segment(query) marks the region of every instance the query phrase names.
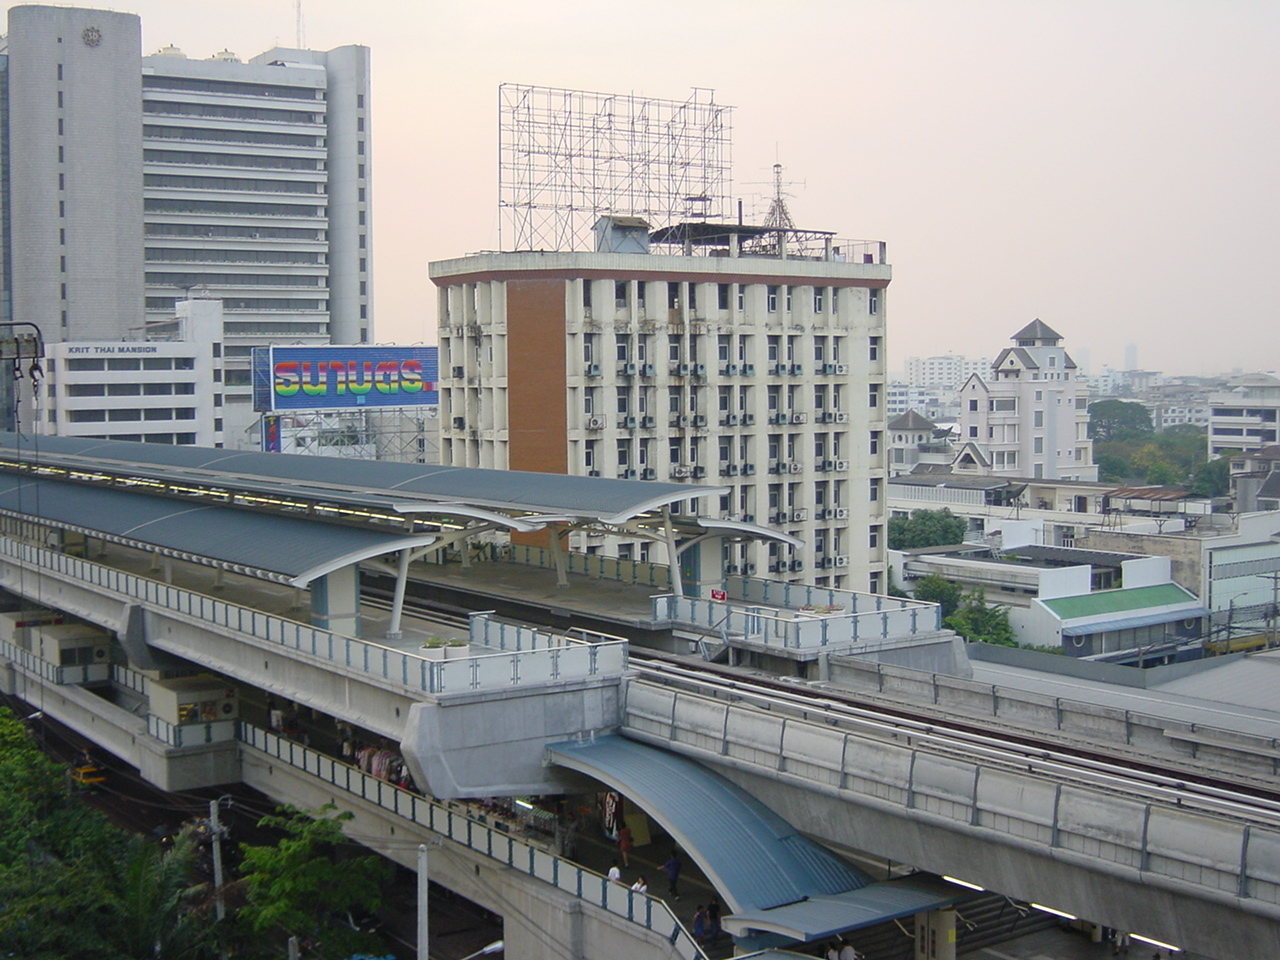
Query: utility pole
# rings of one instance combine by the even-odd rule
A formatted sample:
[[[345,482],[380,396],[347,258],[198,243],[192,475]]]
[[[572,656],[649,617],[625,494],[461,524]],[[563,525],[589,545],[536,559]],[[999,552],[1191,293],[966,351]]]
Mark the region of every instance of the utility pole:
[[[440,838],[418,846],[417,857],[418,890],[417,905],[417,960],[429,960],[429,910],[428,905],[429,883],[429,868],[428,851],[430,847],[439,848],[443,842]]]
[[[216,895],[216,916],[218,921],[225,921],[226,913],[223,888],[224,883],[222,853],[222,840],[224,831],[219,819],[219,811],[221,802],[225,797],[210,801],[210,815],[209,819],[213,858],[214,880]]]

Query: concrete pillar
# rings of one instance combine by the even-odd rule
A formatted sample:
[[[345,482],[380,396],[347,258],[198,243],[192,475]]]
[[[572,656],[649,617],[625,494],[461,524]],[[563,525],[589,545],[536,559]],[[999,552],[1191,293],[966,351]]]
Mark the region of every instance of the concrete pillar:
[[[356,637],[360,636],[359,581],[357,564],[352,564],[330,573],[312,582],[310,587],[311,599],[311,621],[313,625],[338,633]]]
[[[916,960],[956,960],[956,910],[949,908],[937,910],[915,915],[916,944],[915,955]]]

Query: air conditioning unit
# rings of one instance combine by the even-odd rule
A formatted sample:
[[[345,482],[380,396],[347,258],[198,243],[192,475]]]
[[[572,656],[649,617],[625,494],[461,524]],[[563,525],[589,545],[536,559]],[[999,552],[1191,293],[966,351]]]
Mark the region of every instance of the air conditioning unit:
[[[849,414],[846,412],[837,412],[835,415],[835,423],[845,423],[849,422]]]
[[[845,460],[836,460],[834,468],[836,471],[843,472],[849,470],[849,461]]]
[[[707,426],[707,418],[703,415],[695,415],[692,419],[693,426],[696,428],[703,428]]]
[[[800,509],[792,512],[790,521],[796,523],[808,521],[808,509]]]
[[[824,472],[830,469],[828,465],[830,461],[814,461],[814,468],[815,472]]]
[[[590,469],[587,474],[590,477],[600,477],[601,475],[600,471],[595,469]]]
[[[832,460],[823,460],[822,463],[822,469],[825,471],[831,471],[835,470],[836,466],[836,461]]]
[[[591,417],[586,420],[586,428],[592,430],[603,429],[606,424],[604,417]]]
[[[702,377],[706,375],[706,366],[703,364],[695,364],[692,371],[694,376]]]
[[[789,566],[789,567],[792,572],[803,570],[804,564],[802,560],[791,560]]]
[[[786,363],[775,363],[769,372],[773,375],[784,376],[788,374],[789,367]]]
[[[770,562],[767,568],[768,572],[775,573],[780,572],[786,564],[778,562]]]
[[[465,376],[465,368],[462,366],[452,366],[452,377],[459,380]]]
[[[799,462],[792,462],[787,464],[787,472],[793,474],[798,474],[803,472],[803,464]]]
[[[836,371],[836,365],[832,363],[826,363],[821,366],[821,373],[824,375],[833,375]]]
[[[750,576],[756,574],[756,564],[752,563],[743,564],[743,574],[746,576]]]
[[[754,476],[756,473],[756,468],[754,463],[743,463],[741,469],[742,476]]]
[[[657,475],[656,469],[652,468],[644,468],[641,472],[641,479],[646,480],[655,480]]]
[[[792,364],[789,369],[789,374],[792,376],[799,376],[803,374],[803,364]]]
[[[452,429],[459,430],[465,429],[465,417],[454,417],[452,420]]]
[[[755,418],[754,414],[746,413],[742,415],[741,421],[744,426],[754,426],[756,418]]]
[[[848,508],[835,508],[832,513],[834,519],[848,519],[849,513]]]
[[[673,368],[672,373],[673,376],[677,376],[684,377],[689,375],[689,364],[680,364]]]
[[[807,413],[803,412],[793,412],[791,415],[791,422],[795,424],[802,424],[807,423],[808,419]]]
[[[816,562],[816,566],[820,569],[827,569],[833,566],[833,560],[829,557],[821,557]]]
[[[678,478],[685,478],[689,477],[691,471],[689,466],[684,465],[677,465],[672,468],[672,476]]]
[[[729,414],[722,419],[721,424],[725,426],[737,426],[739,423],[739,417],[735,414]]]
[[[601,376],[601,368],[599,364],[592,363],[586,365],[586,371],[585,375],[588,377],[597,377]]]
[[[786,472],[786,465],[781,461],[770,461],[768,467],[768,474],[778,474]]]
[[[744,363],[741,367],[741,372],[743,376],[755,376],[755,368],[754,364],[748,363]]]
[[[849,372],[849,366],[846,364],[835,364],[835,368],[834,373],[837,375],[847,375]]]
[[[624,376],[634,376],[637,372],[637,364],[632,363],[621,364],[619,368],[619,375]]]
[[[674,425],[681,429],[688,428],[690,420],[689,416],[681,416],[676,418],[675,417]]]
[[[692,477],[695,479],[703,479],[706,475],[706,468],[700,465],[692,467]]]
[[[741,522],[748,523],[754,523],[756,518],[754,514],[744,513],[741,518]]]
[[[652,416],[644,416],[640,418],[639,424],[642,429],[652,429],[656,427],[656,419]]]
[[[737,476],[739,473],[739,468],[737,464],[727,463],[726,464],[722,464],[720,472],[721,476]]]
[[[644,364],[639,367],[639,372],[642,377],[653,377],[655,374],[655,368],[653,364]]]
[[[721,371],[722,375],[727,376],[737,376],[739,372],[739,367],[735,364],[727,364]]]
[[[784,510],[782,511],[778,511],[769,516],[769,522],[776,524],[784,524],[789,522],[789,513]]]
[[[638,475],[636,469],[625,469],[619,471],[618,478],[621,479],[637,479]]]
[[[635,429],[637,425],[637,418],[633,416],[628,416],[623,418],[621,424],[624,429]]]
[[[725,575],[738,575],[740,571],[739,565],[734,564],[730,564],[725,566]]]
[[[824,412],[819,415],[818,421],[825,424],[835,423],[835,414],[832,412]]]
[[[786,424],[790,422],[790,416],[786,413],[778,412],[770,416],[770,422],[776,424]]]
[[[849,558],[846,556],[840,556],[835,558],[835,567],[845,567],[849,566]]]

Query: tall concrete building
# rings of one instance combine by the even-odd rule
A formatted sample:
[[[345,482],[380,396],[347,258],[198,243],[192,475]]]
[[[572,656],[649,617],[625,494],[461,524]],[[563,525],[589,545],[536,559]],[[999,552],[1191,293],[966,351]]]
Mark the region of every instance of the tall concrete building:
[[[960,390],[961,412],[959,443],[963,445],[955,462],[955,469],[977,469],[985,473],[1033,478],[1076,480],[1097,480],[1097,470],[1092,457],[1092,442],[1088,437],[1088,390],[1077,376],[1077,366],[1061,345],[1062,336],[1037,318],[1013,336],[1014,346],[1003,350],[992,364],[989,379],[973,374]]]
[[[892,274],[882,252],[849,256],[831,245],[814,257],[742,252],[760,228],[709,224],[681,225],[654,233],[654,242],[669,241],[670,254],[652,251],[647,226],[634,218],[607,218],[597,252],[495,252],[434,263],[429,270],[439,289],[441,462],[452,464],[634,479],[703,481],[731,488],[699,511],[725,520],[767,525],[805,541],[802,547],[781,542],[726,544],[723,561],[727,571],[877,592],[884,586],[884,292]]]
[[[371,339],[369,55],[365,47],[349,46],[326,52],[273,49],[245,63],[226,50],[207,60],[189,59],[172,47],[144,58],[139,17],[107,11],[31,5],[9,10],[9,33],[0,44],[1,320],[36,323],[49,341],[130,339],[145,320],[165,320],[188,294],[223,299],[229,434],[248,411],[249,356],[252,346],[276,341],[358,343]]]

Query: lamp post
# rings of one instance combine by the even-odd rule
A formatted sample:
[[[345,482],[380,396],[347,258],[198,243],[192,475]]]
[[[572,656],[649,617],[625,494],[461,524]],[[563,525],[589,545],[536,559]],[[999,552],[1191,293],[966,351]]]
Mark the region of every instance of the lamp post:
[[[472,960],[477,957],[484,955],[490,955],[504,950],[504,940],[497,940],[487,945],[481,949],[463,958],[463,960]]]

